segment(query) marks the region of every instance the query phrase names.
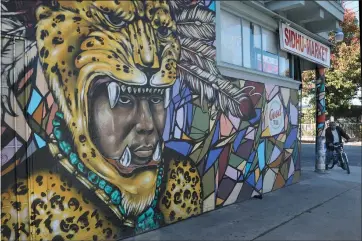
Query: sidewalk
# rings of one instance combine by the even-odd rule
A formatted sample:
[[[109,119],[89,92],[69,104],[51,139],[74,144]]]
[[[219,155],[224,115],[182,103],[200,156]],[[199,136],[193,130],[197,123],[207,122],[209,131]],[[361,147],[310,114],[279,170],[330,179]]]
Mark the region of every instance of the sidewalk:
[[[339,168],[334,168],[327,174],[317,174],[312,167],[303,167],[302,172],[301,182],[265,195],[262,200],[253,199],[210,212],[194,218],[125,240],[361,240],[361,167],[351,167],[351,175]]]

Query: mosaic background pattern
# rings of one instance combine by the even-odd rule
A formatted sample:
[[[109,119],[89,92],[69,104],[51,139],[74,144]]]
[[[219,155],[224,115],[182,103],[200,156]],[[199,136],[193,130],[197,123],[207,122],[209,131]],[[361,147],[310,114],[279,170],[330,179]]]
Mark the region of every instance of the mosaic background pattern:
[[[214,105],[208,106],[202,99],[199,92],[192,91],[191,87],[177,79],[172,88],[171,102],[168,107],[165,127],[163,137],[166,147],[190,158],[196,166],[201,178],[202,190],[202,211],[205,212],[281,188],[299,181],[300,175],[300,147],[298,140],[298,91],[278,86],[234,79],[230,80],[236,89],[251,86],[255,88],[253,92],[261,94],[252,96],[252,106],[257,114],[254,118],[246,121],[219,109]],[[40,69],[29,68],[25,70],[20,80],[11,80],[15,85],[11,86],[10,100],[18,116],[14,117],[7,112],[2,111],[1,136],[2,140],[1,153],[1,173],[2,177],[9,175],[16,177],[16,167],[27,159],[31,160],[32,156],[40,150],[48,148],[49,137],[53,130],[52,122],[59,108]],[[269,116],[268,105],[274,100],[278,100],[282,103],[284,126],[277,134],[272,135],[268,120]],[[215,2],[208,0],[191,1],[211,10],[215,12]],[[21,51],[22,40],[18,40],[19,45],[15,51]],[[187,2],[186,0],[178,0],[171,3],[176,4]],[[207,44],[215,45],[214,37]],[[32,161],[36,164],[37,159]]]
[[[297,108],[298,104],[297,91],[273,85],[267,85],[235,79],[234,84],[241,86],[254,86],[257,92],[263,94],[258,98],[254,98],[253,102],[257,116],[249,121],[242,121],[238,118],[231,115],[227,116],[220,114],[213,118],[208,113],[200,104],[199,98],[192,99],[190,92],[187,88],[180,88],[177,83],[174,87],[174,93],[167,117],[167,128],[164,134],[167,146],[189,157],[196,163],[203,179],[204,203],[204,211],[208,211],[221,206],[231,204],[237,201],[248,199],[252,196],[272,191],[299,181],[300,171],[299,153],[300,149],[297,138],[298,128],[298,113]],[[267,118],[266,107],[268,102],[277,97],[281,98],[283,104],[285,125],[283,129],[279,134],[271,136],[265,118]]]

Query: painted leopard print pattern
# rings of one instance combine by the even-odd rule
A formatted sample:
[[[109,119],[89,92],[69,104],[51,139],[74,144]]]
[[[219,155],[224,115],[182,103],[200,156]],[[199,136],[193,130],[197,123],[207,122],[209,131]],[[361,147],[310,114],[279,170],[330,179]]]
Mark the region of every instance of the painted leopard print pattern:
[[[181,160],[176,160],[172,159],[169,164],[169,169],[167,175],[168,180],[164,194],[160,201],[159,205],[164,217],[166,223],[173,223],[194,216],[201,214],[202,210],[202,199],[201,180],[198,172],[195,166],[190,161],[179,159]]]
[[[2,202],[1,207],[2,211],[1,216],[2,227],[1,228],[2,240],[105,240],[116,239],[121,236],[115,230],[119,231],[119,227],[114,226],[110,221],[110,218],[98,207],[94,201],[91,203],[79,188],[75,188],[70,179],[57,173],[49,171],[39,171],[30,177],[29,181],[25,179],[19,180],[7,190],[3,190],[1,196]],[[28,200],[30,197],[30,205]]]

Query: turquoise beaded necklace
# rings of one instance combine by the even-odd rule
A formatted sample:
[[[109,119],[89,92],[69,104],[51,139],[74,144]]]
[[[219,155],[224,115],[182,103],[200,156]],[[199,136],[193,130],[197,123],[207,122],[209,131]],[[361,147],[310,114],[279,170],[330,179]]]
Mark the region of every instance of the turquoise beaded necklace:
[[[110,199],[113,204],[117,206],[118,209],[123,216],[127,216],[125,210],[121,202],[122,198],[121,193],[118,188],[103,179],[97,174],[87,168],[84,164],[79,158],[77,154],[72,150],[72,146],[65,138],[69,132],[66,126],[63,113],[57,111],[52,122],[53,124],[53,132],[54,136],[63,155],[69,158],[70,162],[74,168],[74,169],[91,183],[92,183],[95,188],[103,190]],[[136,218],[136,225],[135,229],[136,233],[140,233],[149,230],[155,229],[159,227],[163,221],[163,217],[161,213],[157,210],[157,206],[158,200],[160,193],[160,188],[162,181],[164,171],[163,166],[160,166],[158,171],[157,178],[156,188],[155,193],[155,197],[151,204],[149,208],[147,209]]]

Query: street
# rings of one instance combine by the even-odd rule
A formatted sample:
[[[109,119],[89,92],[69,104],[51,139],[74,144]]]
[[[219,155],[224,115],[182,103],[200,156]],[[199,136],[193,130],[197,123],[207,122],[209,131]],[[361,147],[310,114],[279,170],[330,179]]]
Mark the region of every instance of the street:
[[[315,160],[315,144],[304,143],[302,144],[301,157],[301,162],[302,170],[304,166],[305,167],[314,166]],[[360,146],[345,145],[344,148],[349,160],[349,165],[352,166],[356,166],[361,167],[361,159],[362,147]]]

